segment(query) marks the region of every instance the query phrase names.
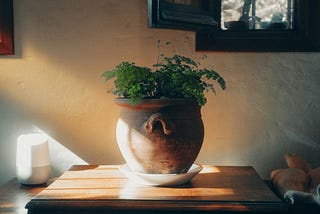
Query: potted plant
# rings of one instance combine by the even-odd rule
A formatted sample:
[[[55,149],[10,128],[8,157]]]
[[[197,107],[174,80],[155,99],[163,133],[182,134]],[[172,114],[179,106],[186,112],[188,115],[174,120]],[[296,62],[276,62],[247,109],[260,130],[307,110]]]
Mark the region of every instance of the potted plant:
[[[206,102],[206,98],[204,92],[209,91],[216,92],[212,82],[217,83],[223,90],[226,89],[226,84],[223,78],[215,71],[211,69],[200,68],[200,64],[189,58],[175,53],[172,57],[163,57],[162,61],[154,65],[154,69],[135,65],[135,63],[123,62],[118,65],[112,70],[103,72],[102,77],[107,82],[114,79],[114,86],[109,92],[119,97],[115,101],[120,107],[120,117],[117,124],[116,132],[118,145],[123,156],[131,170],[138,172],[158,174],[165,173],[186,173],[197,157],[203,142],[204,132],[203,123],[201,117],[201,108]]]

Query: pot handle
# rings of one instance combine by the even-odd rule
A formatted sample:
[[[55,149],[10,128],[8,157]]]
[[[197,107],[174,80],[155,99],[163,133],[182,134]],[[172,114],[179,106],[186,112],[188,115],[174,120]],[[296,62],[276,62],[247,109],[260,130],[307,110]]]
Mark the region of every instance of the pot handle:
[[[152,133],[154,129],[154,125],[158,122],[160,122],[162,126],[163,130],[163,133],[166,135],[170,135],[174,130],[174,126],[172,122],[166,118],[160,113],[156,113],[152,115],[151,115],[147,121],[146,121],[144,126],[145,130],[149,133]]]

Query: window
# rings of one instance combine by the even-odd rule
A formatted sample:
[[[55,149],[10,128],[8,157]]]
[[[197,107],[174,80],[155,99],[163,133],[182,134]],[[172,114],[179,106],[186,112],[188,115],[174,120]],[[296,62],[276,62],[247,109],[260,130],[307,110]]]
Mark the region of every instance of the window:
[[[148,6],[149,26],[157,28],[168,28],[188,30],[199,30],[208,28],[218,26],[218,20],[216,20],[214,14],[210,11],[209,7],[215,3],[201,0],[186,1],[168,0],[148,0]]]
[[[319,20],[320,8],[320,1],[314,0],[149,0],[149,27],[192,30],[196,31],[196,50],[242,51],[320,51],[320,24]],[[168,10],[170,11],[170,16],[165,15]]]

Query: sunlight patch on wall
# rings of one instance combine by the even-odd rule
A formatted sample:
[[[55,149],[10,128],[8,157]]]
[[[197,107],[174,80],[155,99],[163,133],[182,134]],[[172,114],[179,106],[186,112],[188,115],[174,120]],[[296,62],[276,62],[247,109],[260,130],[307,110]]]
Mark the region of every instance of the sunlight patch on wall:
[[[53,138],[44,131],[38,127],[34,126],[33,125],[35,132],[36,132],[44,134],[48,136],[49,146],[49,150],[51,165],[54,171],[54,174],[60,174],[65,171],[69,169],[72,165],[87,165],[88,163],[82,159],[70,150],[64,146],[64,145]]]

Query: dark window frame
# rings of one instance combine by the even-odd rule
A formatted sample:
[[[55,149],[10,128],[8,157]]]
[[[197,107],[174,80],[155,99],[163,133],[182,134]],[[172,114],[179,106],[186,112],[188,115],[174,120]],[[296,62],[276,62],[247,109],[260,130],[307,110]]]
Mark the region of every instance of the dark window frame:
[[[206,5],[211,17],[219,23],[217,26],[198,25],[194,28],[190,23],[182,22],[176,22],[172,21],[168,24],[159,14],[159,10],[161,13],[160,2],[165,0],[148,0],[149,10],[149,26],[156,28],[165,28],[190,30],[196,31],[196,51],[254,51],[278,51],[299,52],[320,51],[320,25],[318,20],[320,20],[320,0],[294,0],[295,18],[293,21],[294,25],[294,30],[281,30],[271,31],[259,30],[237,31],[222,30],[220,26],[221,12],[221,0],[202,0]]]
[[[203,8],[194,8],[187,6],[183,5],[179,5],[169,4],[164,1],[160,0],[148,0],[148,21],[149,27],[154,28],[164,28],[186,30],[201,30],[206,29],[209,27],[217,26],[218,22],[216,21],[214,16],[209,9],[211,4],[211,8],[214,1],[210,2],[210,0],[201,0],[202,4],[203,4]],[[170,16],[176,12],[176,16],[166,17],[164,16],[170,12]],[[195,20],[198,16],[200,20]]]

